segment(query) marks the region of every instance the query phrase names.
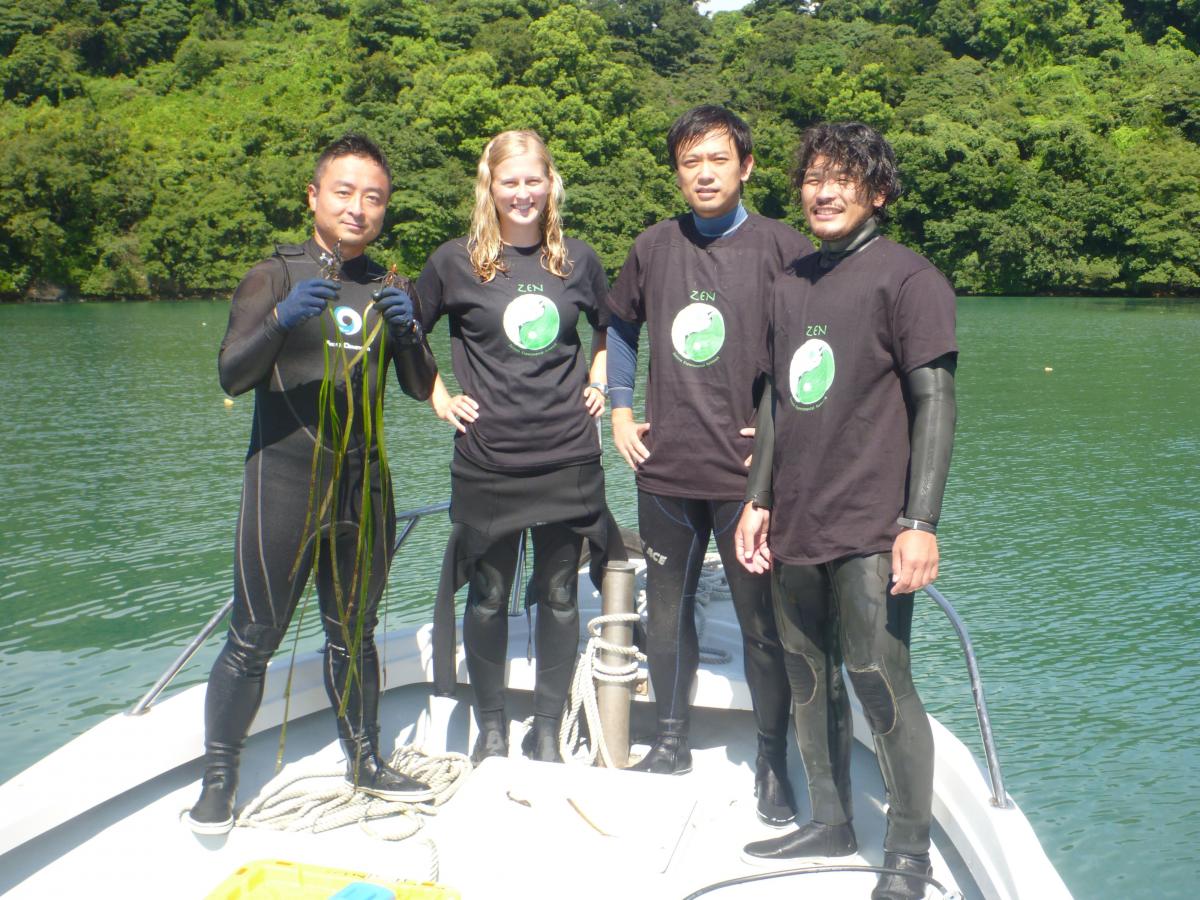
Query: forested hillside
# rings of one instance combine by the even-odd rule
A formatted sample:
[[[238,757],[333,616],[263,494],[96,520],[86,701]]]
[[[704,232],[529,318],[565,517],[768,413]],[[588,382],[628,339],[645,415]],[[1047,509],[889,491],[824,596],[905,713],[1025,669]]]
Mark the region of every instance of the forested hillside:
[[[0,12],[0,295],[129,298],[225,294],[274,241],[303,237],[308,217],[303,192],[317,149],[348,129],[378,139],[390,156],[397,187],[376,256],[414,273],[434,246],[465,229],[475,161],[488,136],[506,128],[533,127],[545,135],[567,182],[567,226],[594,245],[613,274],[639,230],[682,207],[665,162],[664,131],[677,113],[699,101],[728,104],[752,123],[758,166],[746,195],[750,207],[802,225],[788,192],[789,158],[805,125],[821,119],[859,118],[883,129],[898,150],[907,189],[890,228],[894,236],[930,256],[966,294],[1200,295],[1200,0],[831,0],[821,3],[761,1],[707,19],[685,0],[448,0],[6,0]]]

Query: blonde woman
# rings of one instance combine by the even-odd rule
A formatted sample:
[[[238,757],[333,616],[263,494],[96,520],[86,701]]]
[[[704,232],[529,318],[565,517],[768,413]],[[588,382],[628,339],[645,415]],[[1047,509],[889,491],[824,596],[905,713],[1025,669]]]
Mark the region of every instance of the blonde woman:
[[[541,761],[560,761],[558,729],[576,659],[579,635],[576,573],[584,539],[591,541],[593,560],[602,561],[609,546],[623,558],[620,541],[606,507],[597,420],[605,409],[606,275],[594,251],[582,241],[564,237],[560,213],[564,187],[543,140],[533,131],[507,131],[491,139],[480,158],[469,235],[443,244],[430,256],[418,280],[422,324],[428,333],[442,317],[449,317],[453,371],[464,393],[452,397],[438,378],[430,402],[437,415],[455,428],[450,515],[453,527],[446,554],[435,615],[435,680],[439,694],[454,691],[454,590],[469,583],[463,638],[479,729],[472,760],[509,753],[504,681],[507,652],[507,608],[521,536],[531,528],[534,562],[526,602],[536,607],[535,639],[537,659],[533,725],[522,744],[526,755]],[[581,316],[593,330],[590,370],[576,329]]]

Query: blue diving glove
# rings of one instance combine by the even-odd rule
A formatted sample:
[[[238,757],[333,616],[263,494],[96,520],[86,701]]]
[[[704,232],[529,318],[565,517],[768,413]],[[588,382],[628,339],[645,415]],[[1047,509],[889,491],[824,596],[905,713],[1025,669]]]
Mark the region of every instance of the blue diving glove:
[[[402,344],[412,344],[418,342],[421,335],[420,328],[414,318],[414,303],[408,293],[396,287],[386,287],[378,293],[375,305],[387,324],[393,340]]]
[[[284,330],[289,331],[308,319],[318,315],[325,310],[328,301],[337,297],[341,286],[338,282],[326,279],[309,279],[296,284],[286,298],[276,306],[275,312],[280,325]]]

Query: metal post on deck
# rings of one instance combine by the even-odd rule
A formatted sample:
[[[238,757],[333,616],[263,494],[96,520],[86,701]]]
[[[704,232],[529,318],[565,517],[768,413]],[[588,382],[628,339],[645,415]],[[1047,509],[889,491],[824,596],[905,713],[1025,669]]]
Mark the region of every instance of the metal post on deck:
[[[634,684],[632,680],[616,683],[606,680],[596,679],[596,697],[605,744],[614,767],[623,769],[628,763],[630,742],[629,737],[630,710],[633,698]],[[635,565],[626,561],[614,561],[605,564],[602,585],[602,600],[601,611],[603,616],[632,615],[635,611],[634,591],[635,581]],[[625,647],[633,644],[633,621],[605,622],[601,628],[601,639],[608,644]],[[621,653],[601,648],[598,663],[609,668],[616,668],[626,663],[626,657]]]

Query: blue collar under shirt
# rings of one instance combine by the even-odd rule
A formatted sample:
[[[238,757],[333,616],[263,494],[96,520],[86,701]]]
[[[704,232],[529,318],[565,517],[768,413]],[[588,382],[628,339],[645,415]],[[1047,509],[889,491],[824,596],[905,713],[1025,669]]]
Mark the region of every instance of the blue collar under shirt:
[[[734,210],[722,216],[713,218],[704,218],[693,212],[693,220],[696,228],[705,238],[714,238],[725,237],[732,233],[746,221],[748,214],[740,200]]]

